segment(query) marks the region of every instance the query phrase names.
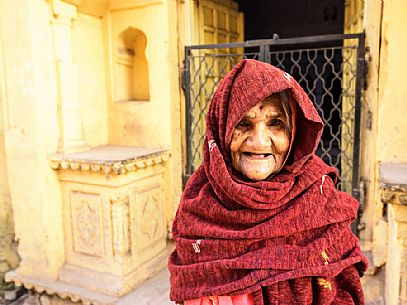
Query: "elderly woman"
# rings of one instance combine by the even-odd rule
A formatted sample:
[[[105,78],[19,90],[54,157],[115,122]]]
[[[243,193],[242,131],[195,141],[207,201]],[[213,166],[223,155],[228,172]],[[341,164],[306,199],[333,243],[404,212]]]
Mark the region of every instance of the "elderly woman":
[[[336,189],[337,172],[331,167],[326,165],[315,153],[322,131],[323,125],[312,103],[296,81],[288,74],[268,64],[252,60],[241,60],[222,81],[213,98],[207,117],[207,128],[204,149],[204,162],[190,178],[183,194],[173,227],[173,232],[176,248],[169,259],[169,268],[171,275],[171,299],[184,305],[215,304],[233,305],[254,304],[259,305],[286,304],[365,304],[359,276],[368,268],[366,258],[361,254],[357,237],[350,231],[350,225],[356,216],[358,202],[349,195]]]

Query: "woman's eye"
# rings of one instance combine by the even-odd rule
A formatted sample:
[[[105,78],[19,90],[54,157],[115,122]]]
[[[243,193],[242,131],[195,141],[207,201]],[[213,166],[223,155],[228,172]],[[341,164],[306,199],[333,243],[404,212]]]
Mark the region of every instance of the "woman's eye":
[[[236,125],[242,127],[246,127],[250,126],[250,123],[246,120],[244,119],[242,120]]]
[[[271,120],[268,124],[270,126],[282,126],[284,124],[283,121],[282,121],[279,119],[275,119]]]

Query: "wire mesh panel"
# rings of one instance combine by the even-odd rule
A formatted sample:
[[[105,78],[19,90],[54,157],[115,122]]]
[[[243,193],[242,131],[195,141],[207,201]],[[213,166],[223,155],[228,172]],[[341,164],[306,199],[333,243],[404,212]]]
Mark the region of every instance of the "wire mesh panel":
[[[188,134],[189,142],[189,151],[190,157],[189,172],[191,173],[202,163],[203,159],[202,149],[203,145],[206,125],[206,114],[208,110],[209,104],[216,89],[225,74],[231,70],[237,62],[244,58],[258,59],[260,55],[256,53],[234,54],[214,54],[203,53],[189,57],[190,65],[190,77],[189,92],[190,96],[189,115],[189,129],[190,133]]]
[[[186,100],[186,165],[184,175],[186,180],[203,161],[202,149],[205,133],[205,125],[206,115],[210,101],[217,87],[225,74],[230,71],[237,62],[244,58],[251,58],[268,62],[287,72],[297,80],[313,102],[325,125],[321,141],[316,152],[326,163],[336,168],[340,174],[341,180],[339,188],[359,198],[359,149],[361,83],[363,72],[363,65],[361,61],[364,56],[363,34],[352,34],[350,35],[333,35],[292,39],[279,39],[252,41],[242,43],[186,47],[186,52],[184,76],[184,85]]]
[[[299,83],[313,102],[325,125],[321,140],[317,149],[317,153],[326,163],[335,167],[341,175],[341,181],[338,186],[343,190],[352,193],[352,176],[354,136],[355,102],[355,91],[357,56],[357,45],[343,47],[310,48],[285,51],[270,52],[270,62],[276,66],[292,75]]]

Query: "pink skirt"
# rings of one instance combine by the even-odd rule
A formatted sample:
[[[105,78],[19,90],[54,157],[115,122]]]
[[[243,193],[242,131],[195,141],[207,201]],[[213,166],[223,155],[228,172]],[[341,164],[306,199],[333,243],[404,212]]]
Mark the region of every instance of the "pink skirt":
[[[208,297],[204,297],[197,299],[190,300],[184,301],[184,305],[253,305],[254,303],[253,297],[251,293],[249,294],[245,294],[237,296],[224,296]]]

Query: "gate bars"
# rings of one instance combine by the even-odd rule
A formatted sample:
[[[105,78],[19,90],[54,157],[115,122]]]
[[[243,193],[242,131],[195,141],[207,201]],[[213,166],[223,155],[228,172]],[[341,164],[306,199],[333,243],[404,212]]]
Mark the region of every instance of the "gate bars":
[[[360,174],[360,127],[361,105],[365,63],[365,52],[364,33],[357,34],[341,34],[281,39],[275,34],[272,39],[245,41],[247,42],[186,46],[183,74],[183,88],[185,93],[186,153],[186,163],[183,175],[184,185],[192,173],[202,161],[202,147],[205,134],[205,122],[206,114],[211,98],[223,76],[232,69],[237,62],[244,58],[251,58],[270,63],[287,72],[295,78],[312,100],[325,125],[321,141],[318,147],[317,154],[328,164],[336,168],[341,178],[338,188],[350,193],[357,199],[361,199]]]

